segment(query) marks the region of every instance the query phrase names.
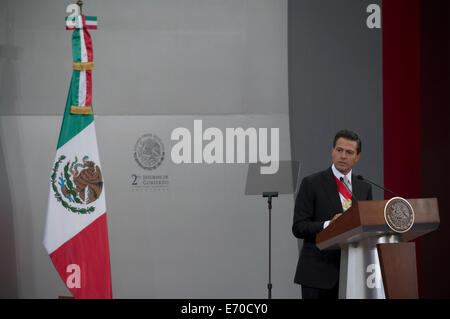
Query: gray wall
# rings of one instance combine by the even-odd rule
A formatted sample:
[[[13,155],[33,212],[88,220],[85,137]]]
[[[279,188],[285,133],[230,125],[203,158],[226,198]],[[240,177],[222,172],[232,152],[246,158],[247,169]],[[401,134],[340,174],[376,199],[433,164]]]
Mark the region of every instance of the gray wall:
[[[170,133],[173,127],[186,127],[192,129],[193,121],[198,116],[97,116],[96,124],[99,149],[105,183],[113,291],[113,297],[120,298],[261,298],[266,297],[267,269],[267,204],[261,197],[244,196],[248,164],[191,164],[175,165],[169,158],[171,146]],[[51,298],[68,294],[52,265],[42,243],[48,193],[48,180],[61,119],[57,116],[2,116],[0,120],[0,130],[2,145],[5,150],[3,161],[8,179],[0,184],[9,196],[9,205],[2,213],[13,219],[15,239],[8,242],[15,244],[18,296],[30,298]],[[295,269],[296,243],[290,232],[293,207],[292,197],[284,194],[274,202],[273,221],[273,272],[274,298],[292,298],[300,295],[291,279]],[[288,115],[248,115],[220,116],[202,116],[204,127],[253,127],[288,126]],[[133,158],[134,147],[139,137],[149,133],[158,135],[165,146],[166,158],[156,170],[148,171],[139,167]],[[133,188],[134,174],[140,177],[136,186],[142,186],[142,176],[168,175],[169,188],[161,190]],[[280,154],[290,154],[288,129],[280,133]],[[15,253],[2,250],[2,258]]]
[[[287,113],[287,55],[286,16],[287,4],[285,0],[135,0],[129,1],[107,0],[87,0],[85,4],[85,14],[99,17],[99,29],[90,31],[93,40],[95,69],[93,76],[93,104],[97,115],[150,114],[182,114]],[[0,43],[2,47],[2,84],[0,94],[2,100],[1,115],[59,115],[66,96],[71,74],[71,31],[66,31],[64,22],[66,6],[74,1],[42,0],[37,2],[29,0],[2,0],[0,4]]]
[[[290,160],[291,155],[302,163],[302,176],[329,165],[332,135],[341,127],[337,120],[360,133],[364,144],[364,155],[357,169],[369,177],[382,177],[381,102],[381,32],[358,27],[365,21],[365,1],[305,0],[291,1],[272,0],[86,1],[85,14],[99,16],[99,29],[92,32],[95,62],[93,96],[100,155],[105,178],[113,289],[113,296],[120,298],[264,298],[266,294],[267,272],[267,223],[266,204],[261,198],[244,196],[247,165],[174,165],[168,156],[157,170],[149,172],[139,167],[133,158],[134,145],[140,136],[150,133],[160,136],[168,155],[173,144],[170,140],[170,130],[182,126],[192,129],[193,119],[202,119],[205,127],[280,127],[280,160]],[[2,0],[0,4],[0,157],[1,240],[9,244],[0,250],[2,263],[0,297],[54,298],[68,293],[53,267],[42,244],[48,193],[48,179],[54,154],[71,73],[71,32],[64,29],[65,8],[69,1]],[[273,297],[278,298],[296,298],[300,296],[299,287],[293,284],[298,244],[291,232],[293,196],[284,195],[274,200],[273,223]],[[170,185],[165,191],[136,191],[131,184],[133,175],[168,175]],[[289,76],[291,84],[288,88],[288,51],[290,58]],[[288,15],[290,46],[288,50]]]
[[[224,131],[226,127],[280,127],[280,159],[290,160],[287,72],[287,2],[276,0],[211,0],[95,1],[85,1],[85,13],[99,17],[99,30],[90,31],[94,47],[93,102],[102,168],[106,184],[106,199],[110,246],[113,295],[118,298],[260,298],[266,297],[268,220],[265,201],[261,198],[244,195],[247,170],[247,164],[211,165],[194,164],[174,165],[170,159],[170,151],[174,143],[170,139],[170,132],[178,127],[192,128],[194,119],[202,119],[204,128],[217,127]],[[69,294],[51,264],[42,242],[49,186],[48,182],[71,74],[71,32],[65,30],[64,20],[67,1],[11,1],[0,1],[0,123],[2,224],[0,232],[8,246],[0,251],[2,263],[0,291],[3,297],[52,298]],[[292,282],[296,260],[296,242],[290,232],[293,207],[292,196],[284,195],[275,201],[273,214],[273,296],[278,299],[299,297],[299,289]],[[155,134],[164,142],[166,153],[165,161],[154,172],[141,169],[132,156],[137,139],[145,134]],[[136,189],[132,187],[133,176],[168,175],[169,187],[162,191]]]
[[[365,23],[369,14],[365,11],[369,4],[377,4],[381,6],[381,0],[342,0],[338,1],[328,0],[302,1],[290,0],[289,5],[289,84],[290,124],[292,147],[292,158],[302,163],[301,178],[331,166],[331,152],[334,135],[341,129],[347,128],[358,133],[362,141],[362,152],[360,160],[354,167],[354,172],[381,184],[383,180],[383,117],[382,90],[382,29],[369,29]],[[383,199],[383,193],[374,189],[374,199]]]

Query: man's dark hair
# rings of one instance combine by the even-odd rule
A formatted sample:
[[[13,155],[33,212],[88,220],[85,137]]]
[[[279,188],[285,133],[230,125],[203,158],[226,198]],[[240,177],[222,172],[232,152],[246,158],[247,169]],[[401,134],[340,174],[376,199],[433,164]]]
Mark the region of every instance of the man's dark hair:
[[[362,145],[361,141],[359,137],[355,132],[348,130],[344,129],[344,130],[339,131],[335,136],[333,143],[333,150],[335,147],[336,143],[339,138],[343,138],[349,140],[358,142],[357,143],[357,154],[361,154],[360,153],[362,149]]]

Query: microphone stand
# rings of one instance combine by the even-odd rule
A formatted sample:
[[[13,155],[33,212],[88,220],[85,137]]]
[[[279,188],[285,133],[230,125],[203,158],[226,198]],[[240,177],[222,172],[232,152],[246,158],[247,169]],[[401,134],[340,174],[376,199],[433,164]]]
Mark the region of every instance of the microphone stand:
[[[269,278],[267,286],[268,292],[268,299],[272,299],[272,293],[271,272],[271,218],[272,202],[272,198],[274,197],[278,197],[278,192],[263,192],[263,198],[267,198],[269,214]]]
[[[388,192],[395,197],[400,197],[397,194],[390,190],[385,188],[384,187],[377,184],[365,178],[361,175],[358,175],[357,178],[359,179],[367,182],[387,192]]]

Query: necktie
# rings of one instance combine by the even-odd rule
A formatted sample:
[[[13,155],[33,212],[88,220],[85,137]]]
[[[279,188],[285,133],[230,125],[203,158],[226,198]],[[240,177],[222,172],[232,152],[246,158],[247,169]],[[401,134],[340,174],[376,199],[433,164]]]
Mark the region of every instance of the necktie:
[[[343,178],[344,182],[349,189],[351,190],[351,185],[350,181],[347,176],[344,176]]]

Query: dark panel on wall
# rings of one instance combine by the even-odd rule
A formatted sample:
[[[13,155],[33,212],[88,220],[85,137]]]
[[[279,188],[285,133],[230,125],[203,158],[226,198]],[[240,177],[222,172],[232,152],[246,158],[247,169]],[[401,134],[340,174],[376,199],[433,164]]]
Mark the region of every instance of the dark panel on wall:
[[[438,201],[441,221],[439,229],[422,238],[421,267],[421,280],[420,285],[422,298],[450,298],[450,278],[447,273],[450,268],[450,251],[448,247],[450,228],[450,217],[448,213],[450,209],[450,172],[449,168],[450,160],[450,2],[446,0],[421,0],[421,101],[422,105],[421,126],[421,186],[422,197],[437,197]]]
[[[384,137],[384,182],[386,187],[406,198],[415,198],[420,196],[420,69],[420,0],[383,1],[383,115]]]
[[[18,298],[17,283],[17,273],[16,252],[14,228],[13,209],[13,205],[10,191],[8,185],[8,179],[4,153],[1,141],[0,142],[0,189],[2,190],[0,193],[0,223],[1,227],[0,236],[0,240],[2,247],[0,250],[0,299],[7,298]]]
[[[379,183],[383,181],[382,107],[382,36],[380,28],[369,28],[366,23],[369,16],[368,5],[377,4],[381,7],[381,1],[327,0],[290,0],[288,10],[288,59],[291,147],[292,159],[300,161],[301,165],[300,179],[331,165],[331,152],[334,135],[341,129],[346,128],[356,131],[361,138],[363,146],[361,158],[353,171]],[[382,193],[374,189],[374,199],[382,199]]]
[[[420,155],[421,149],[420,132],[421,105],[420,100],[420,0],[383,1],[383,114],[384,156],[384,185],[404,198],[420,198]],[[417,268],[420,269],[420,237],[416,241]],[[390,194],[385,192],[386,198],[392,198]]]

